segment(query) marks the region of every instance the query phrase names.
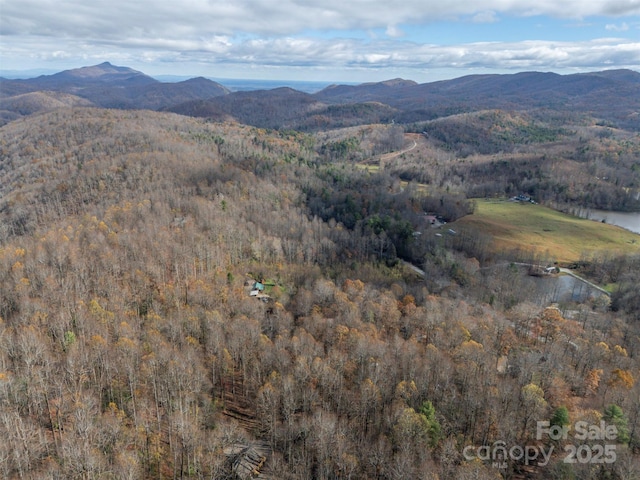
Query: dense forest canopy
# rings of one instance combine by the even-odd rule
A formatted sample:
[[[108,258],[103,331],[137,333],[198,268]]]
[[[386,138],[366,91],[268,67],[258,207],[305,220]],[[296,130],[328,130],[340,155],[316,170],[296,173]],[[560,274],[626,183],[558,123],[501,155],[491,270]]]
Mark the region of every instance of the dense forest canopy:
[[[438,122],[419,125],[413,137],[397,125],[371,125],[312,133],[212,122],[166,113],[79,108],[64,108],[11,121],[0,129],[0,457],[0,473],[7,478],[250,478],[254,467],[264,478],[299,479],[634,478],[640,468],[640,309],[637,292],[640,257],[595,255],[584,259],[582,272],[596,281],[618,284],[610,305],[605,297],[550,306],[528,296],[527,277],[514,262],[541,262],[532,252],[494,252],[482,232],[457,230],[454,221],[474,211],[472,196],[529,192],[546,201],[568,204],[590,174],[619,180],[596,182],[592,193],[628,192],[637,187],[638,137],[605,126],[555,127],[535,119],[496,112],[452,119],[450,128]],[[467,151],[446,135],[461,122],[476,122],[473,127],[489,133],[477,150]],[[576,425],[598,427],[615,426],[615,435],[576,439]],[[550,428],[571,427],[571,434],[562,438],[540,433],[539,421]],[[546,461],[517,454],[525,447],[551,453]],[[511,163],[532,172],[516,185]],[[578,164],[584,178],[562,169],[566,161]],[[459,142],[471,130],[460,127]],[[431,218],[445,227],[430,228]]]

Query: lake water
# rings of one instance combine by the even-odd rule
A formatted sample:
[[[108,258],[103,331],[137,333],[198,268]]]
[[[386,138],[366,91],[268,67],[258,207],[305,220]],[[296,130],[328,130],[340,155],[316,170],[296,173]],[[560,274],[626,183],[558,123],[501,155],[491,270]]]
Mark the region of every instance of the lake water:
[[[640,234],[640,213],[617,212],[592,209],[584,209],[579,212],[578,216],[598,221],[604,220],[605,223],[616,225],[636,233]]]

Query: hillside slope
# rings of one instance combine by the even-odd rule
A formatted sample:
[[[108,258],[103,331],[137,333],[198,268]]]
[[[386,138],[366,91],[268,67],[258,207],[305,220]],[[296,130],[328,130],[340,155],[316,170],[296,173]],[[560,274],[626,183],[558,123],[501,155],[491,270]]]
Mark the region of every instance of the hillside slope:
[[[485,275],[476,260],[458,253],[460,236],[446,235],[425,243],[427,280],[390,258],[395,239],[413,242],[411,216],[424,220],[420,195],[383,172],[374,174],[352,165],[325,163],[311,135],[204,121],[169,113],[82,108],[61,108],[19,119],[0,127],[0,474],[4,478],[237,478],[247,465],[272,478],[293,480],[311,478],[498,478],[492,461],[480,459],[482,445],[536,445],[548,449],[559,442],[537,436],[537,422],[562,416],[591,425],[616,424],[620,433],[612,442],[618,461],[600,465],[564,463],[566,451],[558,448],[546,463],[515,456],[499,466],[506,477],[548,479],[560,472],[580,479],[626,478],[639,467],[640,402],[638,321],[596,303],[559,310],[512,299],[527,292],[527,278],[510,268]],[[463,203],[463,199],[440,194],[432,205]],[[638,263],[626,258],[620,276],[640,270]],[[328,138],[328,151],[354,144]],[[368,129],[386,142],[386,126]],[[257,281],[263,289],[260,300],[249,294]]]
[[[23,116],[27,116],[39,112],[74,106],[94,106],[89,100],[74,95],[59,92],[43,91],[39,91],[8,97],[0,97],[0,118],[7,122]],[[0,124],[3,123],[0,119]]]

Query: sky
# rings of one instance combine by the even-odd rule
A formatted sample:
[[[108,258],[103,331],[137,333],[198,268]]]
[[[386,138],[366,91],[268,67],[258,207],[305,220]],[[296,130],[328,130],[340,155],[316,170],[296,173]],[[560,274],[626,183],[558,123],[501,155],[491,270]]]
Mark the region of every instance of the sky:
[[[58,71],[109,62],[139,70],[151,76],[168,75],[253,79],[317,81],[358,83],[403,78],[423,83],[473,74],[541,71],[565,74],[619,68],[640,69],[640,0],[203,0],[0,0],[0,73],[21,70]]]

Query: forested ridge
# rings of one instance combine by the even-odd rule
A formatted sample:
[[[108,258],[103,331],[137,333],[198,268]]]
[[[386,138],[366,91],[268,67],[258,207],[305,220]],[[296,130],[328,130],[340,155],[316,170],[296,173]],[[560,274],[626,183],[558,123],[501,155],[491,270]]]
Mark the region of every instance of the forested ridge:
[[[213,123],[172,114],[66,107],[11,122],[0,128],[0,437],[0,475],[7,478],[196,478],[231,479],[255,476],[278,479],[458,479],[541,478],[629,479],[640,474],[640,325],[631,281],[615,310],[601,304],[546,306],[527,299],[513,268],[487,276],[485,266],[500,259],[484,252],[485,240],[477,231],[437,238],[424,230],[425,210],[448,222],[473,211],[473,202],[447,178],[427,191],[394,175],[395,160],[379,171],[362,168],[363,159],[401,148],[402,138],[396,126],[379,125],[327,135],[262,129],[231,123]],[[604,440],[554,439],[536,434],[539,420],[558,426],[615,424],[614,462],[566,462],[567,446],[585,444],[592,453]],[[501,445],[555,449],[546,464],[512,455],[502,460],[478,458],[479,447]],[[638,258],[590,261],[591,274],[636,280]],[[427,270],[424,280],[398,260],[410,260]],[[263,300],[249,296],[255,281],[265,287]],[[543,129],[533,132],[545,136],[563,133]]]

